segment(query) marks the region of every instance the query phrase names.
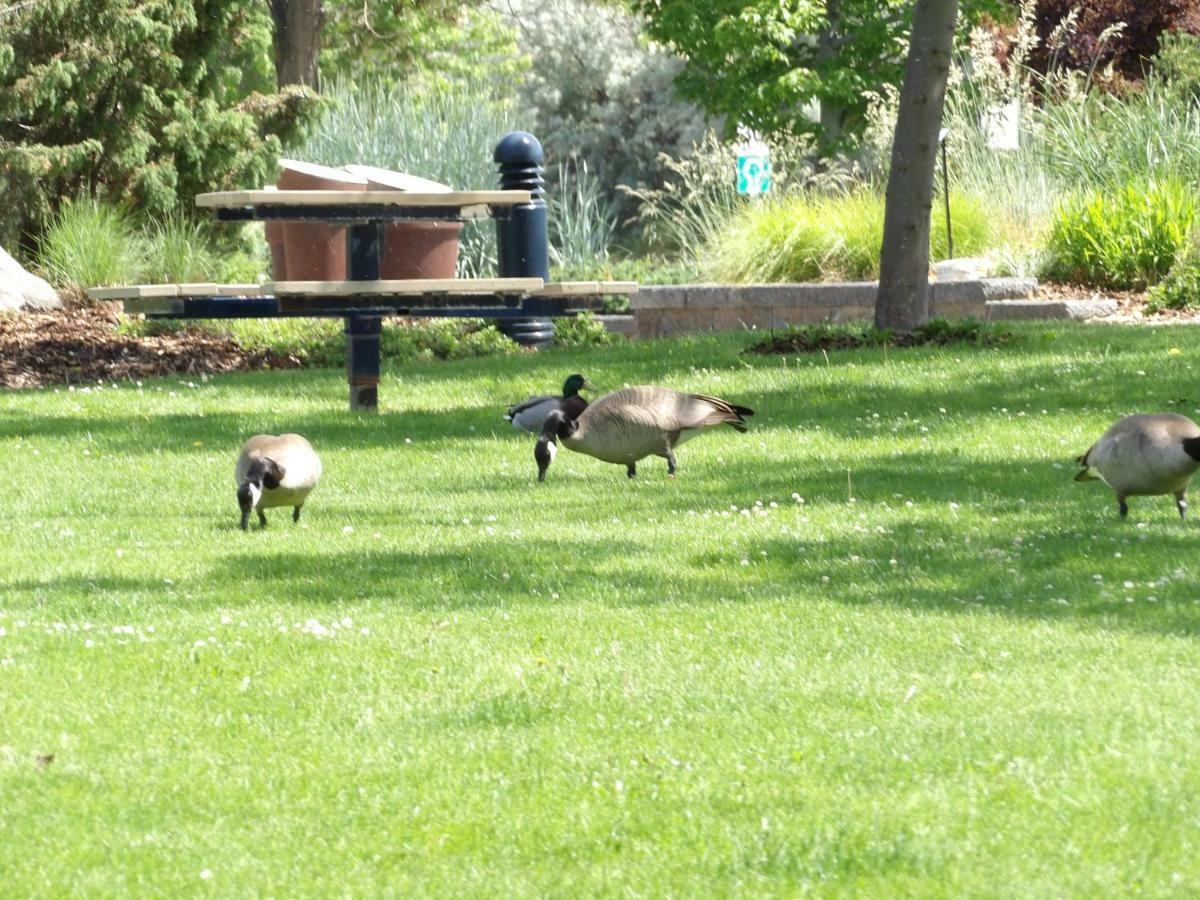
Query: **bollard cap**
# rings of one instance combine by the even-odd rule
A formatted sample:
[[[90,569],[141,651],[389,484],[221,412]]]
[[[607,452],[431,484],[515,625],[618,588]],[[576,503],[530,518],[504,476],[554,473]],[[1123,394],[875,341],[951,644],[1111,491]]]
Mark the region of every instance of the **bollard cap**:
[[[532,134],[522,131],[515,131],[504,135],[496,145],[493,157],[495,163],[502,164],[513,164],[540,165],[544,160],[544,154],[541,144]]]

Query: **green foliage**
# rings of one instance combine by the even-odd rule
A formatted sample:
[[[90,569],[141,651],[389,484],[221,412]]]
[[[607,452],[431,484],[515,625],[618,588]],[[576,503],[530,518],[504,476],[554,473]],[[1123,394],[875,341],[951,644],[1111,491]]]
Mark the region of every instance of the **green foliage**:
[[[679,254],[687,263],[705,246],[715,241],[735,217],[756,201],[738,194],[735,179],[737,148],[710,131],[681,158],[672,158],[664,154],[661,160],[667,175],[661,188],[629,191],[640,203],[637,221],[644,229],[643,242],[654,251]],[[856,183],[857,177],[853,166],[832,162],[816,163],[815,146],[811,139],[778,134],[768,141],[772,172],[772,197],[812,190],[821,193],[844,192]]]
[[[1200,307],[1200,227],[1193,225],[1191,234],[1183,249],[1178,255],[1167,276],[1158,284],[1152,287],[1148,294],[1148,308],[1152,311],[1163,309],[1173,309],[1180,310]]]
[[[1165,33],[1160,38],[1159,49],[1152,62],[1152,79],[1163,85],[1164,89],[1182,101],[1200,102],[1200,35],[1179,32]]]
[[[262,45],[269,20],[262,9],[231,0],[165,0],[155,3],[115,0],[75,3],[64,0],[43,0],[8,11],[0,35],[0,191],[12,213],[0,220],[0,241],[13,244],[17,235],[36,236],[62,199],[85,192],[161,215],[182,204],[190,205],[198,192],[264,183],[283,138],[295,132],[314,99],[301,88],[270,96],[246,93],[248,86],[261,82],[261,69],[247,62]]]
[[[103,285],[154,282],[258,282],[267,268],[266,248],[259,228],[220,234],[215,228],[176,211],[162,217],[134,216],[125,207],[88,197],[63,204],[47,226],[33,259],[56,287],[80,290]]]
[[[608,345],[616,340],[616,336],[609,332],[603,323],[597,320],[592,311],[584,311],[573,317],[555,318],[555,345],[562,347],[576,349]]]
[[[826,196],[802,194],[751,204],[709,242],[704,259],[707,274],[719,281],[742,283],[872,279],[878,277],[880,248],[882,243],[884,200],[879,194],[862,189],[843,195]],[[952,195],[951,213],[956,255],[978,254],[989,246],[994,231],[986,213],[971,197]],[[931,220],[931,259],[947,257],[946,223],[938,208]]]
[[[489,84],[495,94],[508,95],[515,89],[529,66],[529,60],[518,53],[515,35],[499,12],[473,1],[465,4],[456,0],[407,0],[403,3],[361,2],[357,0],[336,0],[324,4],[326,18],[319,62],[322,78],[352,83],[381,84],[390,89],[404,89],[415,81],[436,89],[451,89],[459,83]]]
[[[1172,267],[1196,218],[1197,205],[1193,189],[1179,182],[1169,181],[1135,183],[1113,192],[1096,192],[1067,201],[1055,214],[1048,239],[1048,254],[1045,275],[1060,281],[1120,289],[1142,289],[1161,280]]]
[[[869,96],[886,85],[899,87],[911,24],[912,3],[905,0],[782,0],[723,0],[702,4],[684,0],[631,0],[631,6],[646,16],[648,33],[686,58],[687,64],[676,80],[683,94],[725,121],[726,136],[732,137],[741,124],[765,134],[789,132],[821,135],[824,149],[831,149],[846,136],[856,135],[864,128]],[[966,28],[983,14],[1006,14],[1005,3],[992,0],[967,0],[961,4],[960,20]]]
[[[393,319],[385,322],[381,339],[381,357],[390,363],[470,358],[482,356],[502,356],[520,352],[518,345],[485,320],[445,318],[441,319]],[[315,368],[343,368],[346,363],[346,338],[341,320],[296,318],[292,319],[237,320],[206,326],[213,330],[232,335],[246,349],[264,349],[279,355],[292,356]]]
[[[412,85],[391,87],[386,82],[367,80],[358,84],[338,80],[327,86],[326,96],[332,101],[297,154],[300,159],[335,166],[355,163],[395,169],[439,181],[458,189],[485,189],[497,183],[498,174],[491,157],[498,138],[515,127],[515,117],[508,104],[493,94],[487,83],[466,83],[434,92]],[[474,278],[494,270],[496,257],[494,228],[489,220],[467,224],[460,237],[459,275]]]
[[[844,0],[836,5],[837,17],[832,23],[825,3],[808,0],[723,0],[701,6],[686,0],[634,0],[632,6],[648,17],[648,33],[683,54],[689,62],[676,81],[684,94],[702,105],[709,113],[725,117],[730,137],[739,123],[768,134],[782,131],[813,132],[818,125],[802,113],[813,100],[835,113],[827,120],[835,140],[844,124],[853,127],[866,111],[864,95],[882,84],[898,84],[902,73],[903,47],[911,19],[910,4],[896,0]]]
[[[789,327],[749,346],[746,352],[760,354],[810,353],[814,352],[888,346],[909,347],[932,345],[963,344],[978,346],[990,346],[1006,343],[1013,338],[1012,332],[970,318],[952,321],[937,316],[910,332],[897,334],[889,329],[879,329],[871,325],[835,325],[826,323]]]
[[[548,229],[552,264],[565,268],[601,267],[607,259],[616,229],[616,216],[613,204],[604,197],[600,184],[585,161],[573,166],[557,165],[557,175],[548,193]]]
[[[136,276],[142,267],[143,246],[128,213],[122,208],[89,197],[63,204],[49,223],[35,257],[37,263],[55,287],[81,290],[89,287],[136,282]]]
[[[143,249],[143,265],[138,280],[148,282],[168,282],[179,283],[215,281],[219,266],[210,235],[210,230],[194,220],[176,212],[153,222],[144,232]]]
[[[1195,186],[1200,184],[1200,168],[1195,164],[1200,155],[1200,101],[1183,101],[1152,80],[1141,90],[1120,98],[1099,91],[1050,103],[1034,114],[1038,118],[1037,137],[1044,166],[1051,174],[1076,187],[1115,187],[1151,177],[1160,180],[1172,179]]]

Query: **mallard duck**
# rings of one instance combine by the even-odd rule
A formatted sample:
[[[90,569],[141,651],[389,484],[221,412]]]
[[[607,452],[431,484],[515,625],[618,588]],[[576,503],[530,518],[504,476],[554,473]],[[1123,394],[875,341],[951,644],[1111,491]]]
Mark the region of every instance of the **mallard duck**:
[[[308,495],[318,482],[322,473],[322,463],[308,441],[299,434],[268,435],[260,434],[252,437],[244,444],[237,461],[235,472],[238,499],[241,510],[241,528],[246,531],[251,510],[257,510],[260,526],[266,527],[265,508],[293,506],[293,522],[298,521],[301,509]]]
[[[1176,413],[1167,413],[1130,415],[1117,421],[1076,461],[1084,468],[1074,477],[1078,482],[1100,478],[1114,490],[1122,519],[1128,515],[1127,496],[1148,496],[1174,494],[1180,517],[1186,519],[1186,493],[1192,477],[1200,466],[1200,428],[1191,419]]]
[[[745,418],[754,414],[753,410],[711,396],[683,393],[657,386],[635,386],[612,392],[595,401],[572,421],[562,411],[552,410],[546,417],[535,451],[540,481],[544,481],[546,472],[557,452],[557,441],[561,440],[568,448],[608,462],[626,465],[628,478],[636,477],[636,462],[651,454],[667,459],[668,476],[674,476],[677,466],[674,450],[685,441],[707,429],[726,424],[741,432],[747,431]]]
[[[534,397],[510,407],[504,417],[518,429],[535,434],[540,433],[547,414],[553,410],[560,410],[570,419],[576,418],[588,405],[586,400],[578,395],[581,389],[595,389],[582,374],[571,374],[564,383],[561,397],[549,396]]]

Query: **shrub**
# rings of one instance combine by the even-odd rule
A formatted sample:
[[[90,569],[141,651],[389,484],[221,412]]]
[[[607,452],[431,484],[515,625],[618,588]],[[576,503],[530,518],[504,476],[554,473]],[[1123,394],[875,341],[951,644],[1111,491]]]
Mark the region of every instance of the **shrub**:
[[[1185,102],[1200,102],[1200,35],[1179,32],[1162,35],[1158,51],[1153,60],[1153,81],[1161,83],[1167,92]]]
[[[220,281],[221,266],[216,252],[212,249],[210,235],[207,228],[177,212],[154,221],[145,229],[143,241],[143,265],[139,279],[148,282],[171,282],[178,283]]]
[[[578,268],[601,265],[607,260],[616,225],[613,204],[604,197],[598,181],[584,162],[572,167],[559,164],[553,186],[548,195],[549,240],[552,263],[557,266]]]
[[[873,192],[861,190],[845,195],[826,197],[807,194],[768,201],[748,207],[726,230],[710,242],[705,261],[705,273],[717,280],[743,283],[872,279],[878,277],[880,248],[882,243],[884,198]],[[956,255],[978,254],[989,246],[994,230],[984,210],[973,199],[955,194],[950,201]],[[931,258],[944,258],[948,252],[944,217],[938,202],[931,221]]]
[[[584,311],[573,317],[559,318],[555,320],[555,345],[564,347],[577,349],[596,346],[604,346],[613,342],[615,338],[602,322],[598,321],[592,312]]]
[[[251,93],[258,69],[270,64],[242,48],[261,48],[269,37],[270,20],[263,5],[217,0],[200,4],[184,0],[144,3],[133,0],[94,0],[87,3],[45,0],[8,5],[0,31],[0,191],[9,214],[0,218],[0,241],[14,246],[16,237],[35,238],[63,199],[84,192],[159,214],[192,202],[195,193],[262,183],[285,137],[294,133],[316,97],[296,87],[274,96]]]
[[[1149,311],[1157,311],[1161,309],[1183,309],[1200,307],[1200,227],[1193,227],[1190,237],[1183,249],[1179,254],[1165,279],[1149,291],[1148,304]]]
[[[142,265],[142,244],[127,212],[122,208],[91,198],[82,198],[61,207],[44,232],[35,257],[38,264],[56,287],[80,290],[97,286],[137,282]]]
[[[558,0],[552,3],[511,0],[503,5],[517,29],[520,50],[535,61],[518,91],[518,103],[534,120],[528,127],[543,143],[549,161],[585,161],[622,217],[632,212],[634,202],[617,188],[659,187],[665,174],[659,155],[682,156],[705,131],[703,112],[678,97],[672,85],[683,61],[643,36],[642,22],[618,4],[605,4],[602,11],[584,0]]]
[[[1143,185],[1132,184],[1112,193],[1093,193],[1067,202],[1055,214],[1048,240],[1048,260],[1043,274],[1056,280],[1117,289],[1142,289],[1161,280],[1171,268],[1195,219],[1196,205],[1191,189],[1174,180]]]
[[[443,319],[402,319],[386,321],[382,330],[381,353],[384,360],[400,362],[514,354],[520,347],[485,320],[447,318]],[[215,330],[230,334],[246,349],[265,349],[279,355],[294,356],[314,368],[342,368],[346,362],[346,339],[341,320],[297,318],[293,319],[237,320],[208,326]]]

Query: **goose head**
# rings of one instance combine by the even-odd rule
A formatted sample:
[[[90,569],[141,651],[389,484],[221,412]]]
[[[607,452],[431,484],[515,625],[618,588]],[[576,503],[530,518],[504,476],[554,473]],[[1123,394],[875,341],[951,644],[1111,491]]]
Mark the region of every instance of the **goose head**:
[[[583,389],[594,389],[594,386],[581,374],[576,373],[569,376],[564,383],[563,388],[563,397],[568,398],[575,396]]]
[[[284,470],[275,461],[268,458],[257,458],[250,465],[243,480],[238,487],[237,495],[241,514],[241,529],[247,530],[250,513],[258,505],[264,489],[278,488],[284,475]]]
[[[538,468],[538,482],[544,481],[546,473],[557,452],[557,439],[566,438],[573,434],[578,427],[575,420],[570,419],[560,410],[554,410],[545,417],[542,432],[537,441],[534,451],[534,455]]]

